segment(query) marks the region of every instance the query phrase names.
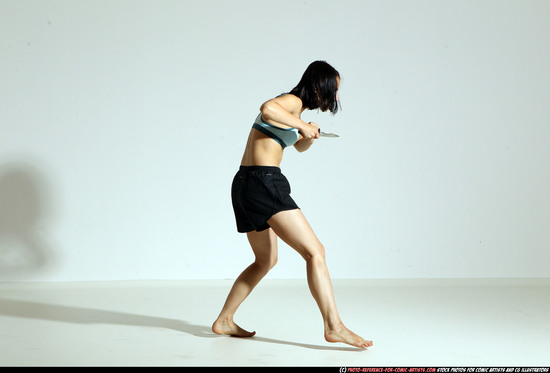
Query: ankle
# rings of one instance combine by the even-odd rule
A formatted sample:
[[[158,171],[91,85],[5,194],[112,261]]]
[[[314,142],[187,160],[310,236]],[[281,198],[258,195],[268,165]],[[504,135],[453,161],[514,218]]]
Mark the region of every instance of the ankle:
[[[328,331],[333,331],[342,329],[344,326],[344,325],[340,318],[327,318],[329,319],[325,320],[325,330]]]
[[[220,315],[216,320],[215,322],[217,323],[221,323],[226,324],[231,323],[233,321],[233,317],[232,316]]]

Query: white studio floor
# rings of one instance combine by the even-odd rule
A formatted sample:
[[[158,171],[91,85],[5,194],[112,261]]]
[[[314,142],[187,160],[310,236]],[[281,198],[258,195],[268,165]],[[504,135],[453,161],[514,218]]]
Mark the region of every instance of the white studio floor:
[[[0,366],[352,366],[356,367],[443,366],[447,367],[482,366],[550,366],[550,279],[434,280],[333,280],[340,315],[348,327],[365,338],[374,340],[374,346],[365,351],[324,341],[320,314],[304,280],[275,280],[265,279],[242,305],[235,319],[243,328],[258,331],[251,340],[214,335],[209,329],[224,301],[233,281],[176,281],[12,284],[0,282]]]

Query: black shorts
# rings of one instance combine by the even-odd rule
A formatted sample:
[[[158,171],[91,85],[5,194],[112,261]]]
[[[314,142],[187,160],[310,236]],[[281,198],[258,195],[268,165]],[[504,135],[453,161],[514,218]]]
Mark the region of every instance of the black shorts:
[[[281,211],[290,210],[299,208],[290,196],[291,190],[289,182],[278,167],[266,166],[241,166],[233,180],[231,191],[232,202],[237,225],[237,230],[241,233],[253,231],[262,231],[270,227],[267,221],[275,214]]]

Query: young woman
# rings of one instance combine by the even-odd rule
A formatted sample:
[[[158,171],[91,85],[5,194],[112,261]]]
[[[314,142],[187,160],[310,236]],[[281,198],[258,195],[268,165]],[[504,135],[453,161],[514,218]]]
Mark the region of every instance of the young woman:
[[[319,126],[312,122],[306,123],[299,118],[304,109],[338,112],[338,92],[340,81],[339,73],[325,61],[314,61],[306,70],[297,86],[290,92],[269,100],[263,104],[250,132],[240,168],[233,181],[231,194],[238,232],[246,233],[256,259],[236,280],[219,315],[212,327],[214,333],[242,337],[252,337],[256,333],[243,330],[232,319],[239,306],[259,282],[277,262],[277,236],[295,250],[306,260],[308,285],[323,317],[325,339],[330,342],[342,342],[364,349],[372,345],[372,341],[367,341],[347,329],[340,318],[335,303],[331,281],[325,260],[324,248],[316,236],[300,209],[290,196],[290,185],[279,169],[284,149],[292,145],[300,152],[307,150],[319,136]]]

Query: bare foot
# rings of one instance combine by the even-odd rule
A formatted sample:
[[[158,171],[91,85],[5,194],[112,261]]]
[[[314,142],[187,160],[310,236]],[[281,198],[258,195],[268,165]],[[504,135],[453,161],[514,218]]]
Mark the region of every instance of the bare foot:
[[[250,337],[254,336],[257,332],[249,332],[241,328],[236,324],[232,321],[221,320],[217,319],[212,326],[212,331],[217,334],[222,335],[228,335],[236,337]]]
[[[369,347],[373,346],[373,342],[364,340],[364,339],[352,332],[343,325],[339,327],[331,330],[325,330],[325,337],[326,341],[335,343],[336,342],[340,342],[344,343],[360,348],[365,349]]]

